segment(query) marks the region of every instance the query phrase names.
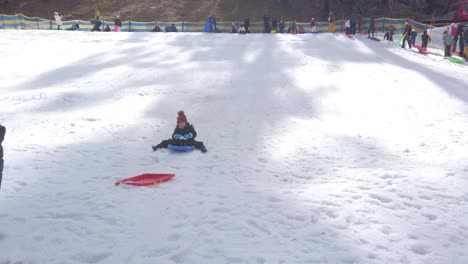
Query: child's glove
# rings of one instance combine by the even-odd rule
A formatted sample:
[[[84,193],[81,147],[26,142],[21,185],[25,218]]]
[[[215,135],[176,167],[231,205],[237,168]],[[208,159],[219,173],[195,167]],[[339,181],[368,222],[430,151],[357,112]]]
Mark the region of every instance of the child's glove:
[[[176,139],[184,139],[184,137],[180,134],[175,134],[174,137]]]
[[[186,139],[190,139],[194,137],[193,136],[192,133],[188,133],[182,136]]]

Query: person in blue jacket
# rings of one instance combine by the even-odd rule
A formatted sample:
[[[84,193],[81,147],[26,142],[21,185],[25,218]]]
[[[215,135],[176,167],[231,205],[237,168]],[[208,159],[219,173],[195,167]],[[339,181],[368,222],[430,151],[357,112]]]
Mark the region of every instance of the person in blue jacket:
[[[280,33],[284,33],[285,26],[286,26],[284,21],[282,17],[279,22],[279,29]]]
[[[179,111],[177,118],[177,125],[172,135],[171,139],[164,140],[156,146],[152,146],[153,151],[156,151],[158,149],[167,149],[169,144],[176,146],[193,146],[199,150],[203,153],[207,152],[207,150],[203,143],[195,140],[197,133],[195,130],[193,125],[188,122],[184,111]]]
[[[101,30],[100,28],[102,24],[102,22],[99,17],[100,16],[96,16],[91,22],[93,24],[93,28],[91,30],[92,32],[96,31],[100,32]]]
[[[416,30],[412,30],[411,32],[411,36],[410,39],[411,45],[415,45],[416,44],[415,41],[416,43],[417,34],[418,34]]]
[[[80,28],[79,23],[76,21],[73,22],[71,27],[66,29],[66,30],[73,31],[78,31]]]
[[[166,26],[165,29],[166,32],[178,32],[177,28],[176,28],[175,24],[171,24],[171,26]]]

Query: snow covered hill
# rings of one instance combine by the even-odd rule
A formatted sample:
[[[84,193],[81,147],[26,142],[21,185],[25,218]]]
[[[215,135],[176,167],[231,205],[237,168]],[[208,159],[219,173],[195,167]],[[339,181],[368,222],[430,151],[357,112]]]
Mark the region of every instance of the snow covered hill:
[[[0,36],[0,123],[6,126],[4,179],[0,193],[0,263],[136,263],[364,263],[459,264],[468,263],[468,67],[444,61],[440,51],[434,50],[428,57],[390,44],[361,39],[350,40],[338,35],[270,35],[111,33],[31,31],[1,31]],[[209,150],[205,155],[199,152],[177,154],[166,150],[153,152],[150,147],[171,136],[179,110],[184,110]],[[173,180],[154,188],[113,186],[115,181],[146,172],[177,174]]]

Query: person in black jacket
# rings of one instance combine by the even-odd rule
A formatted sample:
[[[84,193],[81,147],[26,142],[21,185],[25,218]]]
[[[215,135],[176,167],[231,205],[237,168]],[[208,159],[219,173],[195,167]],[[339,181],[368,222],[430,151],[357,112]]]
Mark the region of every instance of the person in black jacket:
[[[177,125],[172,135],[172,139],[164,140],[159,144],[155,146],[152,146],[153,151],[163,148],[168,148],[169,144],[177,146],[193,146],[197,149],[204,153],[208,151],[207,150],[203,143],[195,140],[197,134],[192,124],[188,123],[187,119],[185,115],[184,111],[179,111],[177,119]]]
[[[428,50],[427,49],[428,44],[431,40],[430,36],[427,34],[427,30],[424,30],[424,31],[421,37],[422,43],[422,47],[424,50]]]
[[[273,19],[271,24],[272,26],[271,25],[271,30],[274,30],[276,34],[277,31],[278,23],[276,19]]]
[[[250,33],[249,29],[250,25],[250,18],[248,17],[246,17],[244,23],[244,27],[246,31],[246,33]]]
[[[457,33],[459,46],[460,50],[459,55],[460,57],[464,57],[464,49],[465,45],[468,45],[468,43],[465,43],[464,40],[464,36],[465,32],[464,31],[464,27],[463,23],[459,23],[457,27]],[[456,49],[456,47],[453,48]]]
[[[121,31],[122,23],[119,16],[117,16],[114,22],[114,32],[119,32]]]
[[[411,35],[412,29],[411,25],[407,22],[405,24],[405,29],[403,33],[405,36],[405,37],[402,43],[402,48],[405,48],[405,41],[409,42],[408,43],[409,48],[411,49],[412,44],[411,43]]]
[[[4,126],[0,125],[0,190],[1,188],[2,179],[4,163],[3,156],[3,149],[2,145],[1,145],[4,139],[6,131],[6,128]]]

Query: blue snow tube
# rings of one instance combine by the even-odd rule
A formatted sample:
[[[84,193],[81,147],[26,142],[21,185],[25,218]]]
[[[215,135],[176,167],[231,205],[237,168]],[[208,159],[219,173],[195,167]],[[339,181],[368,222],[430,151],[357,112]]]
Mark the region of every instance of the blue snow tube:
[[[170,144],[168,145],[168,149],[173,151],[180,152],[188,152],[193,150],[194,148],[194,146],[178,146]]]

